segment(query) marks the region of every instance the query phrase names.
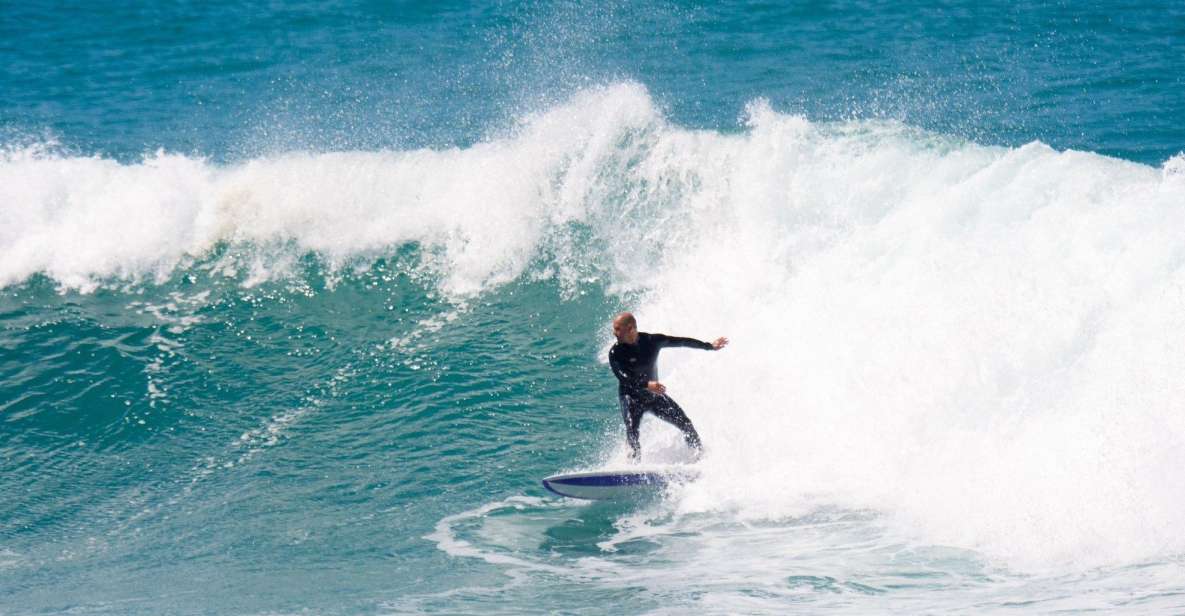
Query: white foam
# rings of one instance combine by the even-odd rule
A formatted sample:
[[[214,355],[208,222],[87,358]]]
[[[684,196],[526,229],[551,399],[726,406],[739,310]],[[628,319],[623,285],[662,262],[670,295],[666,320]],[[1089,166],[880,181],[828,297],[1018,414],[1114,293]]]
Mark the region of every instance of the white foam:
[[[477,508],[443,518],[437,522],[433,532],[424,538],[436,543],[439,548],[451,556],[478,558],[494,565],[509,567],[513,570],[545,572],[556,574],[562,574],[568,572],[563,568],[533,561],[529,559],[486,549],[458,536],[454,526],[473,520],[482,520],[492,512],[504,509],[544,508],[550,505],[541,499],[526,497],[512,497],[505,500],[487,504]]]
[[[1037,142],[1014,150],[935,142],[890,125],[817,127],[758,108],[749,133],[726,169],[707,178],[700,194],[720,194],[719,202],[700,210],[699,232],[667,260],[650,299],[639,311],[642,328],[701,337],[732,336],[733,346],[719,354],[668,353],[666,383],[688,409],[711,449],[704,478],[688,491],[684,511],[729,511],[750,519],[774,519],[801,511],[805,495],[824,495],[837,505],[885,511],[925,541],[972,548],[1020,568],[1083,567],[1161,557],[1185,552],[1185,540],[1173,530],[1185,493],[1178,469],[1185,462],[1182,370],[1185,339],[1185,238],[1185,189],[1148,167],[1080,152],[1057,152]]]
[[[604,279],[611,291],[644,291],[638,313],[643,329],[710,338],[728,334],[734,342],[724,353],[670,352],[663,359],[664,380],[695,420],[709,447],[703,479],[684,492],[683,511],[730,511],[744,519],[781,519],[822,498],[838,506],[876,509],[928,542],[971,548],[1021,568],[1131,562],[1185,552],[1185,539],[1175,528],[1185,501],[1185,419],[1182,413],[1185,335],[1185,189],[1177,157],[1159,169],[1082,152],[1059,152],[1037,142],[1016,148],[982,147],[884,122],[813,123],[756,101],[747,108],[747,126],[737,134],[687,130],[668,124],[643,87],[629,83],[588,90],[567,103],[523,119],[514,131],[466,149],[393,152],[291,153],[228,166],[162,152],[134,165],[19,149],[0,159],[0,285],[11,285],[41,271],[66,287],[87,290],[109,279],[158,279],[207,256],[219,242],[249,248],[250,258],[212,264],[211,271],[243,273],[249,283],[282,274],[297,255],[312,251],[333,266],[386,253],[410,241],[422,244],[443,293],[462,298],[517,278],[540,256],[554,255],[547,268],[570,286]]]

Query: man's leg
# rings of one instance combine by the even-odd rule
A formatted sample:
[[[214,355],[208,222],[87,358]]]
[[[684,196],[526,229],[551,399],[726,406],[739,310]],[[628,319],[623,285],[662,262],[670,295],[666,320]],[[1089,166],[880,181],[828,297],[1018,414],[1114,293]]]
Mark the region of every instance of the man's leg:
[[[702,450],[702,443],[699,436],[687,415],[673,399],[666,395],[662,395],[647,409],[658,417],[677,427],[683,432],[685,440],[688,446],[696,450]]]
[[[638,402],[627,395],[621,395],[619,398],[623,420],[625,424],[626,430],[627,441],[631,449],[630,458],[635,461],[640,460],[639,426],[641,417],[644,410]]]

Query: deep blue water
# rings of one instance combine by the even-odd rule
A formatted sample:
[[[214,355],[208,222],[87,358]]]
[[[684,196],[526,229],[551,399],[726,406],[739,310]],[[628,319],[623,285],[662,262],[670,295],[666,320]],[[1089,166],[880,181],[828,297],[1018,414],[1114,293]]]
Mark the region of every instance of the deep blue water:
[[[519,116],[593,84],[629,79],[644,83],[672,121],[690,127],[735,131],[742,106],[759,96],[777,109],[818,119],[887,118],[984,143],[1014,145],[1040,140],[1060,149],[1082,149],[1156,165],[1181,150],[1185,55],[1185,11],[1179,3],[1052,3],[1030,6],[984,3],[920,6],[896,2],[672,4],[290,2],[262,8],[230,3],[116,3],[87,7],[34,2],[6,5],[0,32],[3,57],[0,125],[28,139],[51,135],[81,153],[131,157],[160,148],[230,160],[266,151],[394,148],[471,144]]]
[[[1185,358],[1185,6],[1178,3],[943,4],[383,3],[26,3],[0,3],[0,614],[740,613],[1179,612],[1185,609],[1185,544],[1179,531],[1185,457]],[[660,373],[708,443],[698,480],[645,502],[587,504],[547,495],[538,479],[555,472],[626,465],[614,380],[604,362],[614,313],[635,310],[644,330],[734,341],[724,352],[665,351]],[[651,420],[643,426],[644,465],[684,462],[678,433]]]

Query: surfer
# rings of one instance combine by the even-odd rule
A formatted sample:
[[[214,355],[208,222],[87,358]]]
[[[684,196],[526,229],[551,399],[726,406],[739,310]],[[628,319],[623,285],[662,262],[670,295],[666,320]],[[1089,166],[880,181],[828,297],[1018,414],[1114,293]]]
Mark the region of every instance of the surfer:
[[[615,317],[612,324],[617,343],[609,351],[609,363],[619,382],[619,399],[632,460],[640,460],[639,425],[643,414],[649,412],[680,429],[688,446],[698,453],[702,450],[702,443],[690,420],[678,404],[666,394],[666,388],[657,378],[656,362],[660,350],[667,347],[687,347],[708,350],[720,350],[728,344],[727,338],[721,337],[710,343],[694,339],[639,332],[635,318],[630,312],[622,312]]]

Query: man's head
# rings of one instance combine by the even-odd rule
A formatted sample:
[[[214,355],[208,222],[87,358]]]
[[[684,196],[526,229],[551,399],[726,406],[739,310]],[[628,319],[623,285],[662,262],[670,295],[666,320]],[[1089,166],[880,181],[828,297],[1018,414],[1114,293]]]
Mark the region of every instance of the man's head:
[[[612,324],[614,334],[618,342],[629,344],[635,344],[638,339],[638,334],[636,320],[634,316],[628,312],[622,312],[615,317]]]

